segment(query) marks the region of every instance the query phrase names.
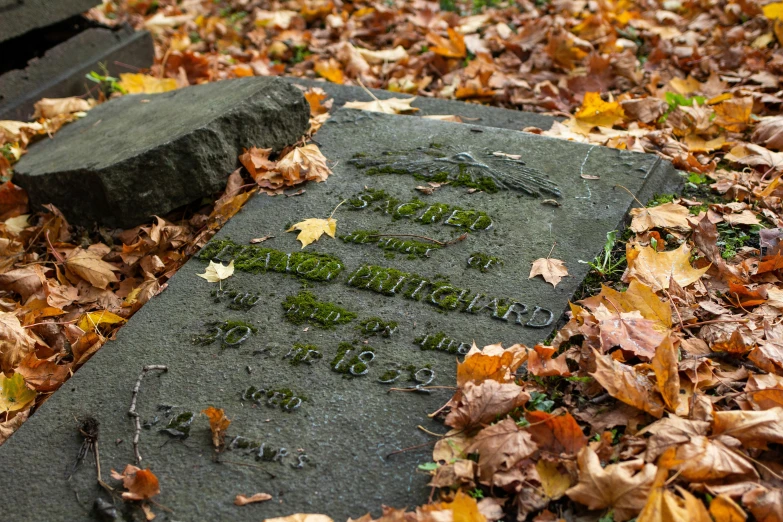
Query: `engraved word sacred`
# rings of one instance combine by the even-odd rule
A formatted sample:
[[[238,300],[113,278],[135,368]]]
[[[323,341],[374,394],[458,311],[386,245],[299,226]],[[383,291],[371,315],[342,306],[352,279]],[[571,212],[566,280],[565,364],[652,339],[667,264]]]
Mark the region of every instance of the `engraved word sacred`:
[[[461,289],[445,281],[432,281],[418,275],[407,273],[391,268],[374,265],[363,265],[348,276],[347,284],[352,287],[391,296],[400,295],[407,299],[421,301],[447,311],[457,310],[464,313],[478,314],[486,311],[490,312],[492,318],[508,322],[513,316],[514,324],[535,328],[542,328],[551,325],[555,318],[554,312],[536,305],[527,321],[523,322],[523,316],[529,312],[526,304],[503,298],[491,298],[483,294],[473,293],[468,289]]]

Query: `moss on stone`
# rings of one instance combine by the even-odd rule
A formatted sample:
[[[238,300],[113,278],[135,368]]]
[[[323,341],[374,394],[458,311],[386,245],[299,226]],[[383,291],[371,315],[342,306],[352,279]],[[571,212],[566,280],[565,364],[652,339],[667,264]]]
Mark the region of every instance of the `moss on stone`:
[[[316,345],[309,344],[295,343],[287,356],[290,358],[290,364],[293,366],[297,366],[303,363],[312,364],[313,360],[317,360],[323,358],[323,355],[320,349]]]
[[[309,322],[319,327],[329,329],[341,324],[347,323],[357,317],[356,313],[347,310],[330,302],[318,301],[315,295],[308,291],[303,291],[295,296],[289,296],[283,301],[282,305],[285,310],[285,316],[287,320],[295,324],[301,324],[305,322]]]
[[[350,376],[357,377],[366,374],[369,368],[369,364],[375,357],[375,349],[369,346],[355,346],[348,342],[341,342],[338,346],[337,354],[330,364],[332,370],[345,376]],[[353,355],[349,357],[349,352],[354,351]],[[371,354],[371,356],[365,355],[366,354]]]
[[[476,269],[484,273],[488,272],[492,268],[496,266],[503,265],[503,261],[496,257],[480,252],[475,252],[470,255],[467,261],[468,268]]]
[[[388,338],[395,332],[398,326],[398,323],[394,321],[385,321],[379,317],[370,317],[360,322],[356,329],[367,335],[371,336],[380,335]]]
[[[380,233],[376,230],[355,230],[349,234],[340,236],[343,241],[358,244],[374,244],[387,252],[386,258],[394,258],[394,252],[406,254],[409,259],[422,258],[428,258],[430,251],[441,248],[440,245],[393,236],[386,236]]]

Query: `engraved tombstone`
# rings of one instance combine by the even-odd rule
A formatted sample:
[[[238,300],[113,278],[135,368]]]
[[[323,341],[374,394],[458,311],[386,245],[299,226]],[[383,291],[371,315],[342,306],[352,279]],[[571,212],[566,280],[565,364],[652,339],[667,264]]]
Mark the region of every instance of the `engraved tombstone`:
[[[211,242],[172,279],[168,289],[144,308],[0,449],[0,491],[15,501],[4,504],[10,519],[74,520],[83,518],[99,492],[93,467],[85,463],[68,482],[63,476],[81,446],[73,417],[90,414],[100,419],[102,469],[121,469],[132,460],[132,422],[127,416],[131,390],[143,364],[166,364],[169,372],[146,376],[137,407],[142,419],[141,450],[144,461],[161,479],[158,501],[174,512],[158,512],[162,520],[255,520],[301,512],[324,513],[338,520],[379,512],[382,505],[413,506],[427,500],[429,476],[416,468],[431,460],[431,436],[416,427],[444,433],[443,425],[426,417],[449,399],[451,390],[429,387],[454,385],[456,361],[475,343],[536,343],[550,335],[589,268],[584,264],[601,250],[607,233],[619,227],[633,199],[622,185],[642,200],[678,184],[673,167],[651,156],[540,137],[519,132],[404,117],[339,110],[315,137],[334,167],[334,176],[296,197],[255,197]],[[337,234],[302,248],[288,227],[306,218],[327,218],[336,209]],[[554,256],[564,260],[571,275],[554,288],[539,278],[528,280],[531,262],[548,254],[556,241]],[[197,413],[210,406],[223,407],[230,420],[225,451],[215,458],[205,417]],[[235,262],[236,275],[217,286],[197,277],[210,259]],[[244,508],[232,504],[236,494],[271,493],[273,500]],[[442,184],[429,196],[415,189],[429,181]],[[275,237],[257,245],[249,240],[268,235]]]

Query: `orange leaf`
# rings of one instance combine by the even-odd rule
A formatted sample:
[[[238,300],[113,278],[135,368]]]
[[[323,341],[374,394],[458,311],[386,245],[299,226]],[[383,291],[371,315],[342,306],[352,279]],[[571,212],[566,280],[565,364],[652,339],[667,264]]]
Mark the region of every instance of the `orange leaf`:
[[[525,418],[531,424],[526,429],[530,432],[536,444],[541,448],[556,454],[564,453],[571,454],[577,454],[587,443],[587,438],[573,416],[567,412],[562,415],[551,414],[540,411],[533,411],[525,413]]]
[[[429,49],[436,54],[449,58],[462,58],[466,56],[467,52],[463,36],[451,28],[448,28],[448,39],[434,33],[427,34],[427,39],[433,46]]]
[[[225,415],[223,409],[218,409],[211,406],[202,411],[209,419],[213,445],[217,448],[222,446],[226,431],[231,422]]]
[[[343,84],[344,82],[344,76],[340,64],[334,58],[330,58],[328,61],[324,60],[317,62],[314,67],[315,72],[332,83]]]
[[[612,127],[616,122],[624,117],[624,112],[619,102],[614,101],[610,102],[604,102],[598,92],[589,92],[585,94],[582,106],[575,115],[576,119],[582,122],[597,126],[608,127]]]
[[[553,360],[552,357],[556,351],[554,347],[539,345],[535,346],[533,350],[528,350],[528,371],[532,374],[539,377],[559,376],[566,377],[571,375],[566,362],[565,352]]]
[[[129,491],[121,493],[124,500],[146,500],[160,493],[158,478],[148,469],[143,470],[129,463],[121,474],[114,470],[110,473],[115,480],[122,480],[123,486]]]
[[[753,98],[749,96],[741,98],[734,98],[713,106],[713,108],[717,116],[714,123],[730,131],[739,132],[744,130],[749,122],[752,114],[753,104]]]

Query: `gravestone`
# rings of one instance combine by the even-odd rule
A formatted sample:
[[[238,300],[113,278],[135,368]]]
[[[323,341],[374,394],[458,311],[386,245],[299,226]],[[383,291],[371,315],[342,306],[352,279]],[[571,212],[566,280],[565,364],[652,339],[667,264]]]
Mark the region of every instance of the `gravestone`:
[[[0,5],[0,42],[6,41],[30,31],[58,23],[78,15],[101,3],[100,0],[4,0]]]
[[[652,156],[557,140],[519,132],[340,109],[315,137],[335,171],[326,183],[308,185],[304,194],[294,197],[255,197],[203,250],[173,277],[167,290],[144,307],[0,449],[0,486],[8,519],[63,521],[87,519],[91,503],[101,494],[90,459],[67,482],[64,474],[74,463],[81,443],[75,419],[91,414],[101,422],[100,451],[103,470],[120,469],[133,460],[131,420],[127,415],[132,389],[143,365],[164,364],[169,372],[147,375],[137,400],[142,422],[141,455],[162,483],[158,502],[174,512],[157,511],[160,520],[257,520],[300,512],[324,513],[338,520],[379,512],[382,504],[411,507],[427,500],[429,476],[416,468],[431,460],[432,438],[416,426],[442,433],[446,427],[426,416],[448,401],[452,391],[426,386],[454,386],[456,361],[474,342],[480,346],[496,342],[534,344],[550,335],[589,268],[578,260],[592,260],[602,247],[607,232],[617,228],[634,201],[621,184],[641,200],[676,187],[680,181],[671,165]],[[326,218],[334,213],[338,237],[324,237],[303,249],[288,227],[307,218]],[[564,260],[571,275],[554,288],[539,278],[528,280],[532,260],[546,256],[556,241],[553,256]],[[223,407],[229,420],[225,451],[215,458],[206,419],[197,413],[210,406]],[[210,259],[234,260],[237,272],[218,286],[198,278]],[[234,496],[267,491],[272,501],[238,508]],[[414,188],[429,181],[450,181],[427,196]],[[255,245],[251,239],[275,236]]]
[[[239,165],[238,156],[249,146],[268,147],[278,151],[297,142],[308,129],[309,109],[306,100],[298,89],[274,77],[254,77],[199,85],[158,94],[128,95],[111,100],[90,110],[85,117],[66,126],[51,138],[36,142],[15,166],[14,182],[27,190],[32,204],[38,206],[51,203],[58,207],[71,222],[88,226],[95,222],[108,226],[129,228],[221,190],[225,185],[228,175]]]

